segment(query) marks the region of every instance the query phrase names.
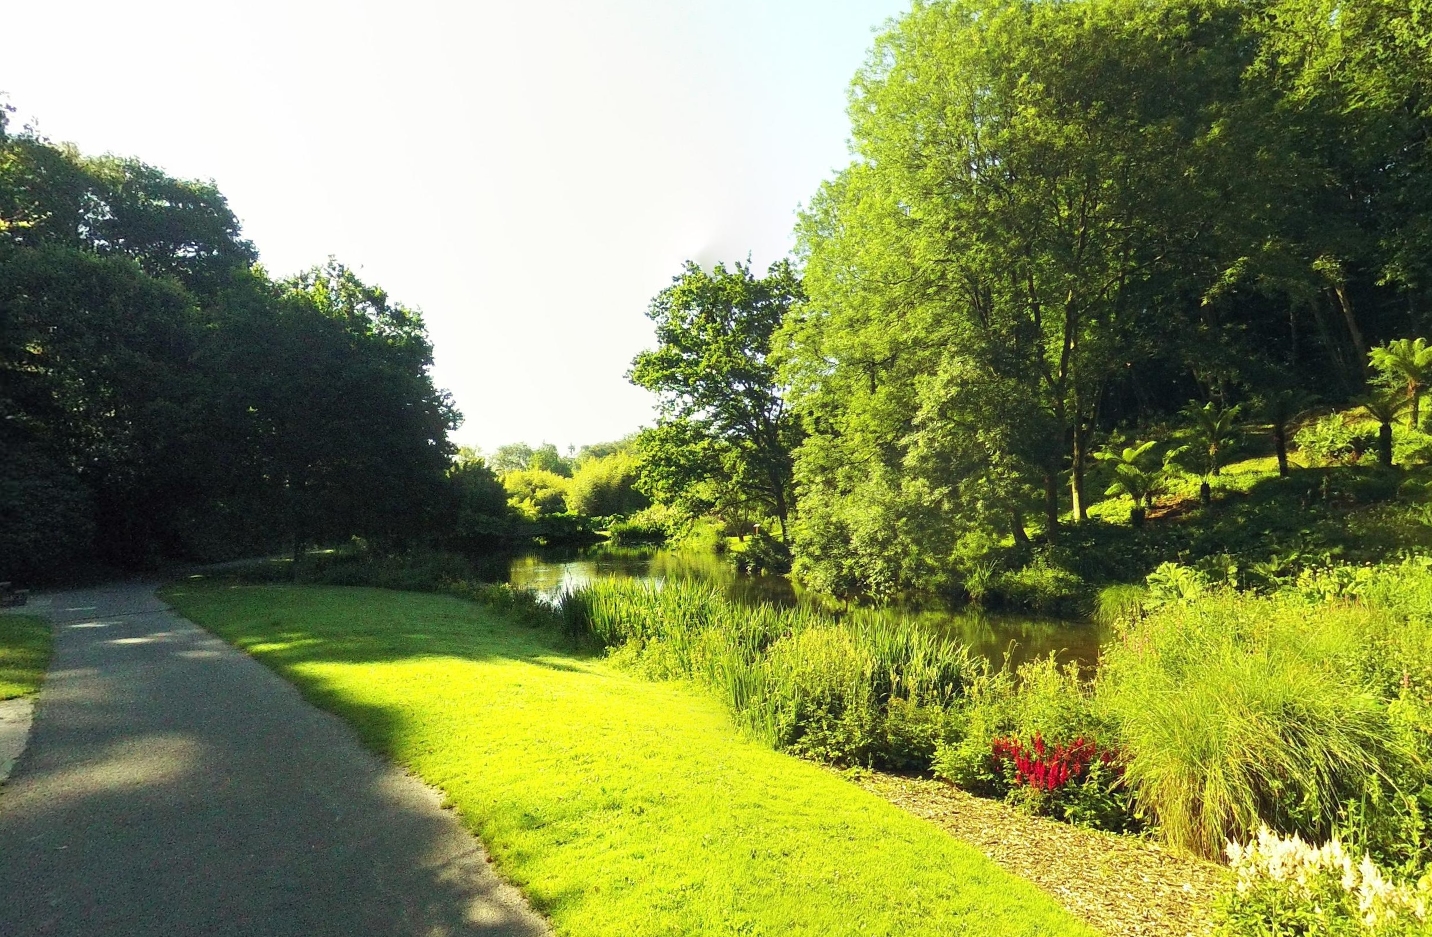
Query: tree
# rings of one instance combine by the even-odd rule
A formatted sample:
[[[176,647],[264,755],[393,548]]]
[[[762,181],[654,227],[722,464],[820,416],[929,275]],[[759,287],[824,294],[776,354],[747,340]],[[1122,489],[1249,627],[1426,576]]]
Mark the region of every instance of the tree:
[[[1379,423],[1378,445],[1379,463],[1383,468],[1391,468],[1393,464],[1393,436],[1392,425],[1403,408],[1408,406],[1408,400],[1393,390],[1386,390],[1381,393],[1374,394],[1362,400],[1359,406]]]
[[[641,468],[637,456],[626,447],[602,456],[588,457],[580,460],[568,487],[567,503],[573,513],[596,517],[631,514],[648,506],[651,501],[636,488]]]
[[[1287,451],[1288,441],[1288,428],[1313,404],[1313,397],[1294,388],[1278,388],[1256,399],[1255,405],[1258,416],[1269,423],[1280,476],[1286,478],[1290,473]]]
[[[1415,429],[1420,428],[1420,398],[1432,377],[1432,349],[1424,338],[1410,339],[1391,340],[1385,347],[1374,348],[1369,353],[1370,364],[1379,371],[1380,382],[1390,387],[1404,387],[1409,411],[1409,427]]]
[[[1133,527],[1143,527],[1146,509],[1165,481],[1169,470],[1170,457],[1166,455],[1163,465],[1158,468],[1148,468],[1147,458],[1157,443],[1151,440],[1125,447],[1121,450],[1096,452],[1096,458],[1110,465],[1114,472],[1113,480],[1106,491],[1106,495],[1127,495],[1133,502],[1130,518]]]
[[[1200,487],[1200,500],[1206,505],[1211,504],[1211,490],[1208,478],[1220,476],[1222,453],[1238,436],[1237,420],[1241,412],[1241,405],[1223,407],[1211,401],[1201,405],[1191,400],[1184,411],[1191,424],[1191,432],[1195,445],[1201,456],[1204,477]]]
[[[692,262],[652,302],[647,314],[656,324],[658,348],[638,354],[628,375],[632,382],[657,394],[661,411],[659,427],[680,426],[680,433],[648,435],[641,449],[654,472],[664,472],[664,466],[686,463],[688,482],[722,480],[736,486],[779,523],[785,539],[795,504],[790,453],[800,438],[799,426],[787,409],[772,354],[772,337],[789,309],[803,298],[801,283],[788,261],[773,263],[764,278],[757,278],[746,264],[737,263],[730,269],[719,263],[709,272]],[[684,453],[662,453],[666,439],[678,437],[684,446],[696,442],[703,457],[699,470]],[[667,471],[663,481],[647,487],[649,491],[670,486],[679,476]]]

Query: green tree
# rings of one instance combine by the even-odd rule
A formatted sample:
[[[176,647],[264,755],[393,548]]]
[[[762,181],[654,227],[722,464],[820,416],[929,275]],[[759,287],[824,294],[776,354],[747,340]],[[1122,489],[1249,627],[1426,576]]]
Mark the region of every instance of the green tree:
[[[1208,478],[1220,476],[1223,453],[1239,437],[1238,419],[1241,413],[1241,405],[1225,407],[1211,401],[1201,405],[1191,400],[1183,412],[1190,422],[1190,429],[1195,448],[1199,452],[1203,478],[1200,488],[1200,499],[1206,505],[1211,504],[1211,489]]]
[[[640,463],[634,452],[624,448],[602,456],[584,458],[580,460],[568,487],[567,503],[572,512],[588,516],[609,516],[630,514],[649,506],[650,500],[636,488],[640,472]]]
[[[772,264],[764,278],[757,278],[746,264],[717,265],[709,272],[689,261],[679,276],[653,300],[647,314],[656,324],[657,348],[637,355],[628,378],[658,396],[662,426],[679,427],[677,431],[648,435],[641,447],[645,460],[662,479],[647,486],[650,492],[687,483],[718,481],[740,490],[779,522],[785,538],[795,506],[790,453],[800,438],[799,425],[788,411],[772,354],[772,337],[788,311],[803,295],[800,280],[788,261]],[[696,461],[687,453],[661,453],[666,442],[679,439],[683,445],[699,442]],[[667,470],[680,464],[682,471]]]
[[[1287,450],[1289,437],[1289,429],[1295,421],[1309,409],[1313,402],[1312,396],[1296,389],[1284,387],[1272,390],[1257,398],[1255,408],[1258,417],[1269,423],[1280,476],[1286,478],[1290,473]]]
[[[1363,399],[1359,405],[1365,412],[1379,423],[1378,444],[1379,465],[1390,469],[1393,465],[1393,434],[1392,425],[1403,408],[1408,406],[1408,401],[1395,390],[1386,390]]]
[[[1432,379],[1432,349],[1424,338],[1410,339],[1391,340],[1385,347],[1373,348],[1369,354],[1370,364],[1379,371],[1380,382],[1388,386],[1405,388],[1406,400],[1409,412],[1409,426],[1414,429],[1420,428],[1420,399],[1427,385]]]

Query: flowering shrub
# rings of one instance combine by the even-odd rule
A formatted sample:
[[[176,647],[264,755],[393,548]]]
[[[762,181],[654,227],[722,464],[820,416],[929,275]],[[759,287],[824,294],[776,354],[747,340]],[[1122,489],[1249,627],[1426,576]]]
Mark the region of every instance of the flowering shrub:
[[[1217,914],[1221,935],[1284,935],[1288,937],[1351,937],[1356,934],[1382,937],[1424,937],[1432,933],[1432,875],[1415,884],[1389,881],[1367,855],[1356,861],[1336,839],[1316,848],[1296,836],[1285,838],[1262,826],[1255,841],[1245,846],[1230,841],[1226,850],[1236,884],[1220,903]]]
[[[1003,778],[1009,799],[1031,811],[1080,825],[1115,831],[1133,830],[1140,824],[1129,794],[1121,785],[1122,773],[1112,751],[1100,749],[1094,742],[1081,737],[1068,744],[1049,744],[1037,732],[1028,746],[1016,737],[998,737],[991,742],[991,759],[995,775]]]
[[[992,756],[1000,767],[1013,768],[1013,787],[1027,786],[1039,791],[1054,793],[1087,774],[1090,763],[1097,759],[1107,766],[1112,763],[1112,754],[1107,751],[1099,751],[1093,742],[1080,737],[1071,744],[1048,745],[1037,732],[1028,748],[1016,738],[995,738],[992,743]]]

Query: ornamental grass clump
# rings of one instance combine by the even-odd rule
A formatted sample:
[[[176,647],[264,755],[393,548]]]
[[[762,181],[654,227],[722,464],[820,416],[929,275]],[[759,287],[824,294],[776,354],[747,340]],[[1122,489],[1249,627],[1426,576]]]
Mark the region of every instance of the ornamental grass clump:
[[[711,585],[675,580],[660,584],[606,580],[564,595],[559,611],[571,633],[608,649],[615,661],[653,678],[689,678],[716,690],[746,729],[778,748],[836,764],[871,763],[904,768],[927,768],[945,728],[947,712],[979,667],[966,648],[916,625],[862,612],[834,618],[808,608],[778,608],[765,604],[750,606],[733,602]]]
[[[1365,854],[1359,860],[1336,838],[1317,848],[1297,836],[1282,837],[1265,826],[1260,828],[1255,839],[1245,846],[1230,840],[1225,851],[1235,879],[1234,888],[1221,899],[1216,912],[1217,933],[1230,937],[1254,934],[1283,935],[1290,937],[1351,937],[1358,934],[1382,937],[1425,937],[1432,932],[1432,876],[1425,876],[1416,883],[1392,880]]]
[[[1324,840],[1340,829],[1385,829],[1394,827],[1375,814],[1411,810],[1394,769],[1417,761],[1406,736],[1390,716],[1387,698],[1364,679],[1373,636],[1387,630],[1386,611],[1346,602],[1314,606],[1297,596],[1253,597],[1219,589],[1182,604],[1169,604],[1131,626],[1105,649],[1096,705],[1116,725],[1126,781],[1141,808],[1171,843],[1212,859],[1228,839],[1245,837],[1262,824]]]

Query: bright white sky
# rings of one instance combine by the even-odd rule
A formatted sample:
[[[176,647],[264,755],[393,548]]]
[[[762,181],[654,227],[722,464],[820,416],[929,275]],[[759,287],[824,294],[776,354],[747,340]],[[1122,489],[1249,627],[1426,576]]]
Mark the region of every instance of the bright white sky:
[[[489,450],[504,442],[581,444],[619,437],[652,420],[651,398],[623,379],[632,356],[653,341],[645,306],[689,258],[707,263],[751,257],[760,270],[789,250],[795,210],[847,157],[846,89],[880,25],[909,5],[895,0],[554,0],[544,3],[323,0],[219,2],[1,0],[0,90],[46,135],[90,151],[136,156],[180,176],[215,179],[272,273],[288,274],[334,255],[408,305],[423,309],[436,349],[435,378],[453,393],[467,419],[457,439]]]

